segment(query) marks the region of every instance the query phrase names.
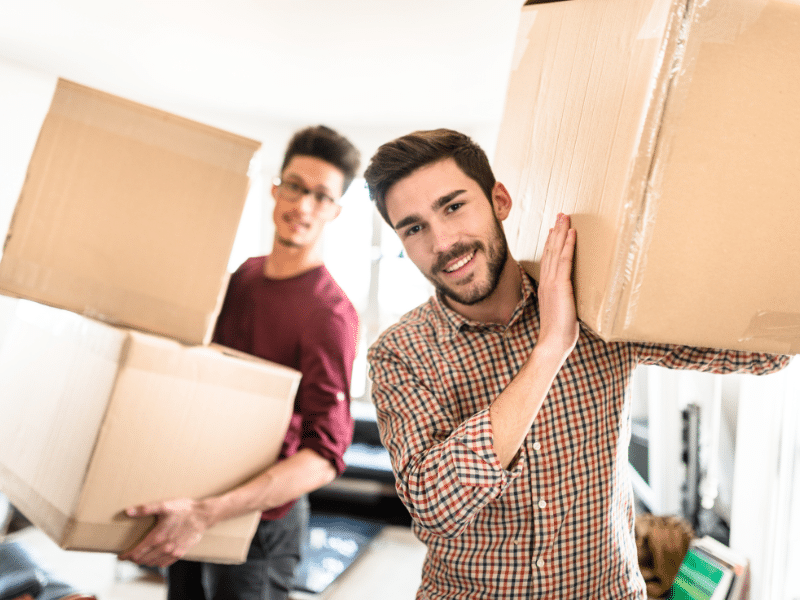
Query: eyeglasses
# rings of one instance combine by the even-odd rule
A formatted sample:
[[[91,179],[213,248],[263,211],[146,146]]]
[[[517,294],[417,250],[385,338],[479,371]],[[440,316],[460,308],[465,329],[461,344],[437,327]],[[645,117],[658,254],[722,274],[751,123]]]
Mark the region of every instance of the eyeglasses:
[[[279,195],[284,199],[293,202],[300,200],[303,197],[310,194],[315,201],[318,207],[324,207],[335,203],[335,199],[322,191],[310,189],[300,182],[292,180],[282,180],[279,176],[273,179],[273,184],[277,187]]]

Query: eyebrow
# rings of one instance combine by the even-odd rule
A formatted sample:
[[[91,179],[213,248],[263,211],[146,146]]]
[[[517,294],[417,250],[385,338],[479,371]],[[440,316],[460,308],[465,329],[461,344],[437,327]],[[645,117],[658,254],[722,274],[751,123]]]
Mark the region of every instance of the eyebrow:
[[[439,210],[460,195],[466,192],[466,190],[462,189],[460,190],[456,190],[436,199],[432,205],[432,209],[435,211]],[[397,230],[415,223],[421,220],[420,215],[412,214],[402,219],[395,224],[393,228]]]

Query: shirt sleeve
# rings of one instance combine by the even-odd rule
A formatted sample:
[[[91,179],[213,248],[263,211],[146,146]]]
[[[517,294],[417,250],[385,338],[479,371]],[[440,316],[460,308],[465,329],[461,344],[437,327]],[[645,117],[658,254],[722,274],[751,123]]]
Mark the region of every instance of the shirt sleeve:
[[[634,344],[639,363],[647,365],[655,365],[673,369],[689,369],[720,374],[730,374],[734,373],[743,374],[764,375],[778,371],[787,366],[791,360],[791,356],[769,354],[743,351],[726,350],[648,343]]]
[[[523,448],[511,472],[503,468],[493,448],[491,423],[488,408],[460,422],[458,416],[447,413],[435,395],[418,374],[425,367],[405,363],[409,358],[374,345],[369,354],[372,395],[376,408],[382,441],[390,455],[395,473],[398,493],[414,520],[421,526],[442,537],[457,537],[484,507],[502,494],[512,481],[522,473],[525,462]]]
[[[299,400],[297,408],[302,417],[300,448],[310,448],[331,462],[340,476],[346,467],[343,456],[352,439],[354,425],[350,412],[350,386],[354,359],[356,354],[358,331],[358,319],[354,309],[348,305],[332,312],[324,311],[313,317],[313,326],[306,329],[301,337],[300,360],[300,369],[302,376],[297,396]]]

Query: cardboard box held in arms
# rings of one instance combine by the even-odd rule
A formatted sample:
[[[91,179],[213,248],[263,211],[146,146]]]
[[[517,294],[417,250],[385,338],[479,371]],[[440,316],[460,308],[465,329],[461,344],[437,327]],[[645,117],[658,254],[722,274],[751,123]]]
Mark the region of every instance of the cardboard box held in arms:
[[[196,344],[209,342],[227,283],[227,266],[249,186],[248,169],[260,143],[60,79],[35,147],[8,232],[0,266],[0,290],[5,294],[27,298],[108,322]]]
[[[277,458],[292,411],[300,373],[288,368],[212,346],[187,347],[173,340],[108,325],[76,314],[27,301],[0,296],[0,490],[35,524],[63,548],[115,552],[125,551],[145,535],[155,520],[130,518],[121,513],[127,506],[179,497],[203,497],[230,489],[262,471]],[[208,530],[186,558],[224,563],[244,562],[260,514],[256,512],[223,522]]]
[[[522,11],[506,104],[494,162],[497,178],[507,186],[516,205],[505,225],[513,255],[536,270],[547,234],[558,212],[570,213],[578,234],[574,277],[579,318],[605,340],[641,340],[794,354],[800,352],[800,151],[800,3],[775,0],[563,0],[529,3]]]

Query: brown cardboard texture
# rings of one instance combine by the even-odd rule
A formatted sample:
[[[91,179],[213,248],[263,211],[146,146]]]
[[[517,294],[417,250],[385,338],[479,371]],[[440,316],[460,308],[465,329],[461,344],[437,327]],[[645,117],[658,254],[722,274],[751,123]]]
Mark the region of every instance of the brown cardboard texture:
[[[0,489],[35,524],[63,548],[121,553],[142,538],[154,520],[129,518],[121,512],[130,505],[179,497],[201,497],[226,491],[262,471],[277,458],[290,419],[300,375],[297,371],[241,354],[230,355],[217,346],[185,346],[173,340],[108,325],[76,314],[27,301],[0,296],[0,463]],[[211,527],[186,558],[223,563],[243,562],[260,515],[255,512]]]
[[[35,147],[8,232],[0,266],[0,288],[6,294],[27,298],[112,323],[196,344],[209,341],[227,283],[227,265],[249,186],[248,167],[260,143],[60,79]]]
[[[564,0],[525,6],[522,11],[505,108],[495,158],[496,176],[508,187],[515,204],[505,226],[513,256],[536,269],[548,232],[558,212],[569,213],[578,234],[574,277],[579,318],[605,340],[637,340],[786,353],[800,352],[800,203],[796,200],[800,174],[800,4],[775,0],[744,2],[725,0]]]

